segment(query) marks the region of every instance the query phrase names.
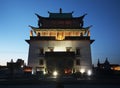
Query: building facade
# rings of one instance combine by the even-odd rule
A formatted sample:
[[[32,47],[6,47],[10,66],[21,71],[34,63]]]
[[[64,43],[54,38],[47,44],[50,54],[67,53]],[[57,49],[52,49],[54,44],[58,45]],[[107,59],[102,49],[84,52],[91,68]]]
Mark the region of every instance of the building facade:
[[[38,27],[29,26],[31,27],[30,35],[30,39],[25,41],[29,44],[28,67],[29,66],[31,66],[33,69],[33,73],[42,72],[50,74],[54,72],[54,71],[58,71],[61,74],[69,74],[77,72],[87,72],[92,70],[92,65],[91,50],[91,46],[90,46],[94,40],[91,40],[90,37],[90,26],[88,27],[84,27],[84,22],[83,20],[86,14],[83,15],[79,17],[73,17],[73,12],[68,13],[64,13],[63,14],[62,9],[60,9],[59,13],[55,13],[49,12],[48,11],[49,17],[43,17],[37,14],[36,15],[38,18]]]

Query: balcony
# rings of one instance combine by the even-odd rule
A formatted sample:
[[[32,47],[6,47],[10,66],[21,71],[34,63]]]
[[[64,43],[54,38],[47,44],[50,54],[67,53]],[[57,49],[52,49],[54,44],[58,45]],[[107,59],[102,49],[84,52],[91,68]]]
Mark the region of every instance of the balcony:
[[[90,40],[90,37],[88,36],[66,36],[64,40]],[[30,37],[30,40],[56,40],[56,38],[52,36],[51,37],[47,36],[34,36]]]

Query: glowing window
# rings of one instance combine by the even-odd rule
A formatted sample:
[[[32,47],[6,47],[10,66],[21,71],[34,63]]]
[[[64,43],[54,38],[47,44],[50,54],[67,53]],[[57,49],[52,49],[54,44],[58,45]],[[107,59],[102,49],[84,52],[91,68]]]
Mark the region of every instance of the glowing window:
[[[58,40],[62,40],[66,37],[64,37],[64,33],[62,32],[58,32],[56,38]]]

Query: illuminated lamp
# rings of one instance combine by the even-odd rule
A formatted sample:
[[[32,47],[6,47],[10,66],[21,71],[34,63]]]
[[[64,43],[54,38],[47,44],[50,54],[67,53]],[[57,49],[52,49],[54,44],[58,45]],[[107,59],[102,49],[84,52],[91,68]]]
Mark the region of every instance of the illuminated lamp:
[[[25,65],[21,65],[21,68],[25,67],[23,66]]]
[[[92,71],[90,70],[88,70],[87,73],[88,76],[91,76],[92,75]]]
[[[63,34],[63,32],[58,32],[56,38],[58,40],[63,40],[65,38]]]
[[[58,74],[57,70],[56,72],[55,70],[53,73],[54,76],[57,76]]]
[[[45,75],[46,73],[44,70],[43,74]]]
[[[85,71],[85,69],[80,69],[80,72],[83,74]]]

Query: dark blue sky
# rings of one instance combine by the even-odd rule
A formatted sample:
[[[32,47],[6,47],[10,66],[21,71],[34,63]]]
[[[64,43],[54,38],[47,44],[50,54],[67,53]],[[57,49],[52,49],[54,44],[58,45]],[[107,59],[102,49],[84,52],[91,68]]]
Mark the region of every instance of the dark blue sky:
[[[91,29],[91,39],[95,39],[95,41],[91,46],[93,64],[96,64],[98,57],[102,63],[104,61],[107,56],[111,63],[115,63],[120,64],[120,0],[0,0],[0,65],[6,64],[6,62],[11,60],[12,58],[15,62],[17,58],[21,58],[25,60],[25,62],[27,62],[29,45],[23,40],[28,39],[29,39],[29,33],[30,27],[29,29],[28,25],[37,26],[37,18],[34,13],[38,13],[39,15],[47,17],[48,15],[47,11],[55,12],[59,12],[59,8],[63,8],[63,12],[70,12],[74,11],[73,16],[80,16],[84,14],[84,13],[88,13],[88,14],[84,19],[85,24],[84,26],[86,27],[92,25],[94,26]]]

